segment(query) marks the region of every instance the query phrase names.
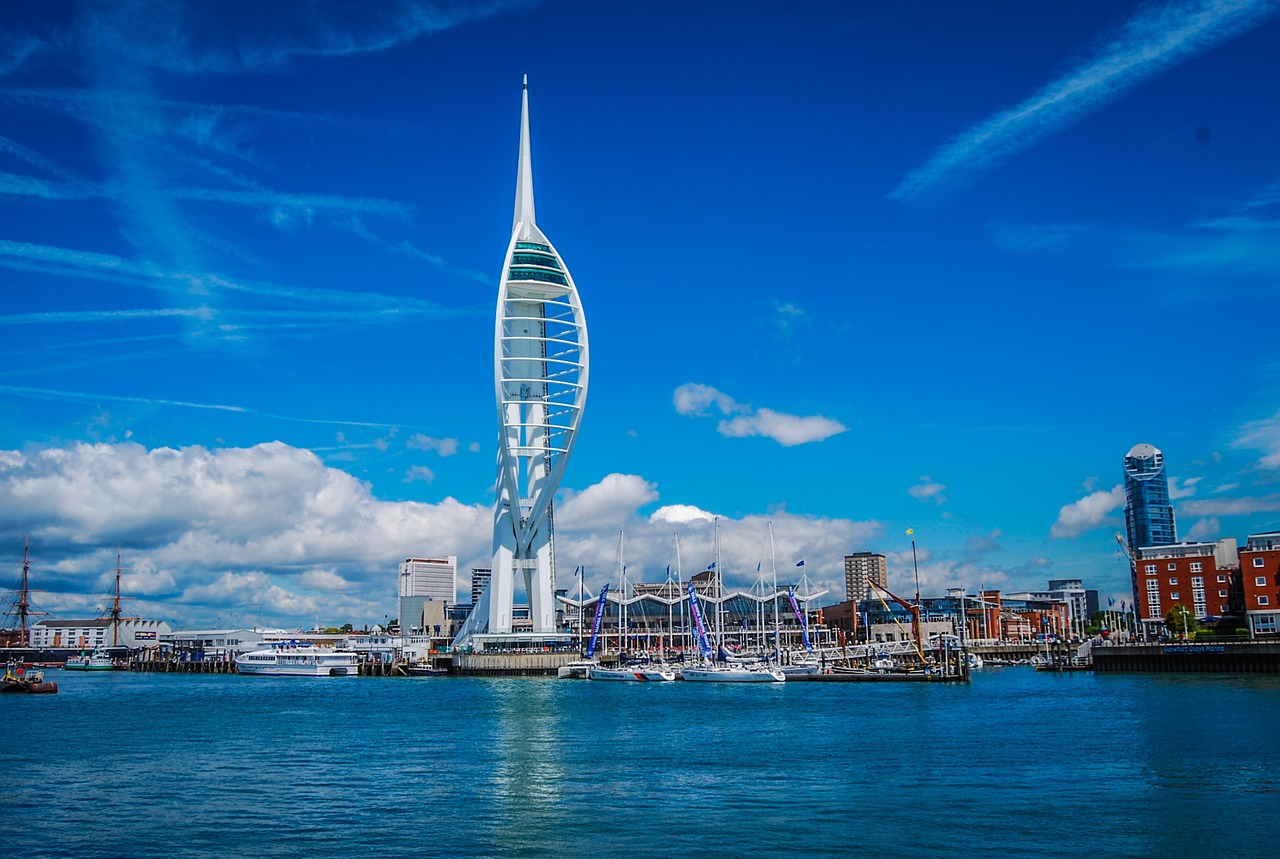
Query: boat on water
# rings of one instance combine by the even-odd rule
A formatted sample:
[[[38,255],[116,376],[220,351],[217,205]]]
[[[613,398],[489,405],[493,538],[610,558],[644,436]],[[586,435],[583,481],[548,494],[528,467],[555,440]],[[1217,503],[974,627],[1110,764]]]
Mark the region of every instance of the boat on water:
[[[687,667],[682,670],[682,676],[685,681],[704,682],[785,682],[787,677],[783,670],[772,666],[761,664],[754,665],[736,664],[719,665],[711,664]]]
[[[358,674],[358,656],[357,652],[322,648],[303,644],[293,643],[260,650],[236,656],[236,666],[240,674],[280,676],[353,676]]]
[[[424,677],[445,676],[449,673],[445,669],[436,667],[426,663],[408,665],[405,670],[410,677]]]
[[[105,650],[98,648],[91,652],[69,657],[63,666],[65,670],[88,671],[110,671],[115,669],[115,662],[111,655]]]
[[[647,681],[668,682],[676,680],[676,674],[671,668],[661,665],[649,665],[619,666],[612,669],[597,665],[588,669],[587,675],[590,680],[640,682]]]
[[[682,680],[696,682],[785,682],[786,676],[781,669],[760,661],[744,662],[711,661],[713,651],[708,638],[704,616],[694,582],[690,581],[688,591],[691,612],[697,631],[699,651],[703,659],[702,663],[682,668],[681,673]],[[716,571],[714,582],[716,589],[716,627],[717,647],[714,652],[725,656],[723,637],[723,601],[722,597],[718,523],[718,519],[714,521],[715,558],[712,569]]]
[[[569,662],[559,667],[557,671],[557,677],[560,679],[588,679],[590,669],[594,667],[598,667],[599,663],[594,659],[581,659]]]
[[[39,694],[56,694],[58,690],[57,682],[43,680],[43,671],[26,671],[19,665],[11,660],[6,666],[6,670],[0,682],[0,693]]]
[[[824,668],[817,657],[805,657],[794,661],[790,664],[782,666],[781,670],[785,676],[790,677],[813,676],[825,673]]]

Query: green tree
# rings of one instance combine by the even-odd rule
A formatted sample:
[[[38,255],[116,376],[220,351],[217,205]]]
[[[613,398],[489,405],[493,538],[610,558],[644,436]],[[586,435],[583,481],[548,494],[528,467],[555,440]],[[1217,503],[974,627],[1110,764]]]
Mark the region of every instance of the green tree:
[[[346,633],[352,633],[354,629],[353,625],[350,623],[345,623],[341,628],[341,632]]]
[[[1199,624],[1195,617],[1194,612],[1188,607],[1181,603],[1175,603],[1164,618],[1165,627],[1171,632],[1180,637],[1188,637],[1199,628]]]

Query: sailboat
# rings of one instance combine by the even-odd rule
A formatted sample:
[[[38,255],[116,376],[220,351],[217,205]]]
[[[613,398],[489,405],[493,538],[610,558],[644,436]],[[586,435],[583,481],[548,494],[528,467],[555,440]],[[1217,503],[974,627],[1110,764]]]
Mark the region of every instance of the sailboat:
[[[691,612],[696,625],[699,641],[699,647],[703,662],[682,669],[683,680],[697,682],[784,682],[787,678],[779,668],[761,663],[739,663],[715,662],[711,660],[712,650],[708,639],[704,617],[694,583],[690,581],[688,590]],[[716,622],[717,654],[723,654],[723,578],[720,564],[718,519],[714,523],[715,539],[713,568],[715,572],[713,579],[716,589]]]
[[[559,667],[557,673],[558,679],[587,679],[590,668],[597,666],[598,662],[594,657],[605,599],[610,584],[606,583],[599,594],[591,635],[583,658],[569,662]],[[585,568],[580,566],[577,571],[579,579],[578,622],[579,647],[581,647],[584,578],[586,573]]]
[[[79,655],[68,657],[63,666],[65,670],[82,671],[105,671],[114,670],[118,667],[110,651],[100,644],[88,653],[82,651]],[[137,618],[122,618],[120,603],[122,598],[120,593],[122,572],[121,556],[118,550],[115,577],[115,593],[111,612],[112,624],[112,648],[119,648],[119,629],[121,620],[137,620]],[[122,663],[122,667],[127,667],[127,663]]]
[[[592,680],[633,682],[644,681],[671,682],[676,679],[675,672],[664,664],[646,664],[631,666],[619,665],[615,667],[606,667],[598,664],[587,667],[587,677]],[[620,531],[619,544],[620,582],[619,605],[619,655],[621,659],[627,627],[627,601],[628,593],[624,555],[624,534]],[[603,590],[602,599],[597,611],[597,619],[600,615],[600,608],[603,604]]]

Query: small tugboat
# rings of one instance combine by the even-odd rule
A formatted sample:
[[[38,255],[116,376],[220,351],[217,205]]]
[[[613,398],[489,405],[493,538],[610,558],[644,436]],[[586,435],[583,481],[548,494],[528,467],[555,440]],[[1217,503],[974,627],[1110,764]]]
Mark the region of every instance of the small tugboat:
[[[56,682],[44,682],[43,677],[43,672],[24,672],[23,668],[11,660],[6,666],[6,670],[0,683],[0,692],[7,693],[48,694],[56,694],[58,690]]]

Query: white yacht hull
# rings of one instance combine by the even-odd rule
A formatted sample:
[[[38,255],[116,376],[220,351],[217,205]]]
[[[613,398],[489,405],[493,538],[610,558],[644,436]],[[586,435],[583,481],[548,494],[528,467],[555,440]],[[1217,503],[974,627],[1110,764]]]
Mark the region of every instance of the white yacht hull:
[[[635,682],[655,681],[660,682],[669,682],[675,680],[675,673],[671,669],[648,666],[625,668],[605,668],[597,666],[588,669],[588,677],[592,680]]]
[[[781,670],[774,668],[748,668],[740,666],[684,668],[682,672],[683,679],[687,681],[702,682],[784,682],[787,678]]]

